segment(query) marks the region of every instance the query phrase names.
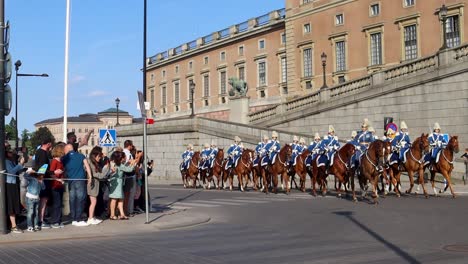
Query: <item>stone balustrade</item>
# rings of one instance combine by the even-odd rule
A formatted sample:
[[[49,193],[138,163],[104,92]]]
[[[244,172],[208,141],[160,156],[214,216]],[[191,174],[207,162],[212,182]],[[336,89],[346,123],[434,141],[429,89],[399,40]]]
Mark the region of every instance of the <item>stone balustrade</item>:
[[[330,88],[330,96],[331,98],[344,95],[348,95],[352,93],[358,92],[361,90],[366,89],[370,87],[372,83],[372,79],[371,76],[365,76],[365,77],[354,80],[349,81]]]
[[[165,51],[157,54],[149,58],[148,63],[149,65],[164,61],[173,57],[178,56],[186,52],[194,50],[201,47],[214,44],[218,41],[222,40],[227,39],[232,36],[240,34],[245,34],[251,31],[261,27],[266,26],[277,23],[285,19],[285,9],[280,9],[271,12],[267,14],[254,18],[221,30],[207,35],[196,40],[191,41],[187,43],[182,44],[178,47],[169,49],[169,51]],[[188,47],[185,49],[180,47]]]
[[[277,106],[273,106],[275,107],[271,107],[257,111],[253,113],[250,113],[249,116],[250,123],[257,121],[268,119],[271,117],[276,115],[276,110]]]
[[[319,97],[319,92],[316,92],[297,99],[291,100],[293,101],[286,102],[286,111],[290,111],[295,109],[305,107],[309,105],[314,104],[318,102],[320,98]]]
[[[397,66],[384,71],[385,73],[385,80],[391,80],[407,76],[421,73],[422,71],[426,72],[436,67],[437,66],[438,56],[436,55],[431,56],[414,61]]]
[[[456,60],[460,60],[465,59],[468,57],[468,45],[463,45],[465,46],[458,47],[454,49],[455,55],[454,59]]]

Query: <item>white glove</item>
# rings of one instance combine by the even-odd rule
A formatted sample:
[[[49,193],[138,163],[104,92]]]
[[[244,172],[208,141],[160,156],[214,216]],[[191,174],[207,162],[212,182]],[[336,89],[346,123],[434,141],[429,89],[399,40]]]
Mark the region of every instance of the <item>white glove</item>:
[[[238,151],[234,151],[234,155],[238,155],[239,152]]]
[[[438,141],[437,144],[438,147],[441,147],[442,143],[443,142]]]
[[[406,142],[404,140],[402,143],[401,141],[401,145],[403,148],[406,144]]]
[[[278,148],[277,147],[276,145],[272,147],[273,152],[274,151]]]

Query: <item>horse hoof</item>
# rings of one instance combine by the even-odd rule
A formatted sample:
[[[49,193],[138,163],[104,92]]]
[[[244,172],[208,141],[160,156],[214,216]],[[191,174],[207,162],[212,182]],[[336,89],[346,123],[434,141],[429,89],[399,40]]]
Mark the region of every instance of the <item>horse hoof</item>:
[[[340,192],[338,195],[337,193],[337,198],[342,198],[342,194]]]
[[[452,195],[452,199],[455,199],[456,197],[456,195]]]
[[[356,197],[353,197],[352,201],[353,199],[353,202],[357,203],[357,201],[358,201]]]
[[[398,192],[396,195],[399,199],[401,196]]]

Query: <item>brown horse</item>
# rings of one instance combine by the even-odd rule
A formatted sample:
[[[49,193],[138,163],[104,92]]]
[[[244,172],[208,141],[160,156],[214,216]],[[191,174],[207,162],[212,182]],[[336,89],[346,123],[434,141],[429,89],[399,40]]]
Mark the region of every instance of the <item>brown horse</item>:
[[[400,164],[395,163],[391,167],[390,177],[392,178],[392,182],[396,182],[395,188],[394,188],[397,195],[399,197],[401,192],[399,188],[401,185],[400,181],[401,171],[407,171],[410,182],[410,188],[405,192],[410,194],[414,185],[414,175],[417,171],[418,175],[418,181],[420,185],[422,185],[424,194],[427,199],[428,195],[424,186],[424,174],[423,176],[424,168],[424,154],[429,151],[429,145],[428,134],[423,134],[414,141],[408,151],[405,153],[406,163],[402,163],[400,160]]]
[[[189,180],[193,180],[194,187],[197,188],[197,182],[199,171],[198,166],[200,159],[200,153],[199,151],[195,151],[189,163],[189,166],[187,170],[181,171],[182,178],[184,186],[184,188],[190,187],[193,185],[189,184]]]
[[[291,185],[290,187],[289,177],[287,172],[288,168],[288,162],[292,154],[292,148],[289,144],[285,144],[280,150],[276,157],[275,161],[267,168],[269,175],[273,182],[273,192],[277,194],[278,179],[277,177],[279,173],[282,177],[282,187],[284,190],[284,183],[286,186],[286,193],[289,194]],[[266,177],[264,177],[264,187],[268,186]],[[267,194],[268,192],[268,188],[265,188]]]
[[[300,190],[304,193],[306,189],[305,187],[307,171],[306,163],[305,162],[307,157],[310,153],[308,149],[305,149],[301,154],[297,156],[296,165],[291,167],[290,171],[288,173],[290,177],[294,178],[295,174],[298,174],[300,178]],[[292,183],[289,184],[292,185]]]
[[[262,184],[263,185],[260,178],[263,177],[262,174],[262,172],[264,176],[264,170],[260,163],[261,163],[261,157],[259,157],[258,165],[254,166],[253,166],[254,164],[252,162],[252,174],[253,184],[253,188],[256,192],[259,188],[262,188]],[[257,156],[254,156],[254,161],[256,157]]]
[[[391,143],[380,140],[377,140],[371,143],[370,143],[368,148],[361,157],[360,166],[360,177],[359,181],[362,192],[362,196],[365,197],[367,190],[367,185],[368,181],[372,184],[373,190],[373,199],[375,204],[379,203],[377,199],[379,197],[378,192],[378,182],[380,174],[379,167],[384,167],[386,160],[391,153]],[[353,195],[353,200],[356,201],[356,197]],[[351,184],[354,186],[353,179]],[[353,194],[354,194],[354,188],[352,188]]]
[[[435,181],[434,183],[435,173],[441,173],[447,182],[446,190],[448,186],[449,187],[453,198],[457,197],[456,196],[453,190],[451,182],[451,173],[454,167],[453,163],[454,161],[454,153],[458,153],[459,149],[458,136],[451,136],[451,137],[446,147],[441,151],[439,161],[432,166],[430,170],[431,176],[431,182],[435,197],[437,193],[435,189]]]
[[[238,180],[240,189],[243,192],[246,185],[244,185],[244,180],[248,183],[249,176],[252,168],[253,156],[253,151],[249,149],[244,149],[238,162],[236,167],[233,168],[228,176],[230,181],[230,189],[232,192],[234,174],[238,176]]]
[[[218,152],[213,162],[213,167],[209,172],[208,176],[206,176],[206,179],[208,183],[207,189],[211,189],[211,184],[212,180],[214,182],[213,176],[217,177],[217,182],[215,182],[216,189],[220,189],[220,182],[222,177],[223,169],[224,150],[222,149],[218,149]]]

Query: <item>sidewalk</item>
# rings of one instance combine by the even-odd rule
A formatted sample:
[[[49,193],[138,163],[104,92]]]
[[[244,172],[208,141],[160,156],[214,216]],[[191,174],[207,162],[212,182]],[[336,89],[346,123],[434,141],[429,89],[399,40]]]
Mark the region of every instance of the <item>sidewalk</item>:
[[[64,228],[55,229],[51,228],[42,230],[37,232],[29,232],[25,231],[21,234],[10,233],[5,235],[0,235],[0,245],[7,243],[20,243],[38,241],[71,239],[100,238],[127,235],[134,235],[139,233],[143,233],[187,227],[209,222],[211,220],[208,215],[197,213],[193,211],[165,210],[167,211],[150,213],[149,217],[150,223],[145,225],[146,218],[145,213],[136,215],[128,220],[114,220],[116,221],[107,220],[98,225],[83,227],[76,227],[66,223]]]

